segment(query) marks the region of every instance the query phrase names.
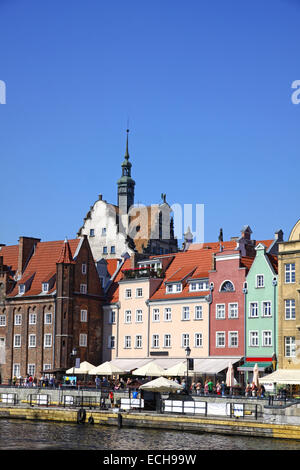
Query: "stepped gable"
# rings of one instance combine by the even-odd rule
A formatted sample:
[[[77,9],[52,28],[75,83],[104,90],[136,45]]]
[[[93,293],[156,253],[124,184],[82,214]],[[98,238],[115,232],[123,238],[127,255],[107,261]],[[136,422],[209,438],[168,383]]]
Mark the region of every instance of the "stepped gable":
[[[33,278],[30,285],[26,291],[21,297],[41,295],[42,291],[42,283],[47,282],[56,275],[56,266],[57,262],[73,262],[73,258],[81,239],[73,239],[75,240],[70,240],[66,243],[63,241],[41,242],[37,243],[34,253],[30,259],[21,278],[17,283],[13,290],[7,297],[12,297],[19,296],[18,285],[23,284],[33,276]],[[54,292],[56,288],[55,282],[52,287],[48,292],[49,295]]]
[[[9,246],[1,246],[0,249],[0,257],[3,257],[3,265],[8,266],[11,272],[11,276],[15,274],[18,268],[18,264],[19,246],[17,245],[13,245]]]

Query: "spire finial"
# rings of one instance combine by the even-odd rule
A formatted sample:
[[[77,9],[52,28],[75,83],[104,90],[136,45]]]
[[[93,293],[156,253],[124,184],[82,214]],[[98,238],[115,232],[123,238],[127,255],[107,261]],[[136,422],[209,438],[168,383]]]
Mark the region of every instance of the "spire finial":
[[[126,134],[127,132],[126,143],[126,147],[125,158],[129,158],[128,145],[128,138],[129,130],[127,127]]]

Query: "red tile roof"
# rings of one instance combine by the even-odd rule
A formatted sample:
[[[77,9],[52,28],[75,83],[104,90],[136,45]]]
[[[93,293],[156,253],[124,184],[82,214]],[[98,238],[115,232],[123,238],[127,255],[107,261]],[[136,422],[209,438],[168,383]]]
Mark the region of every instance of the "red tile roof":
[[[13,245],[9,246],[4,246],[0,247],[0,254],[3,258],[3,264],[9,266],[11,269],[11,271],[16,272],[18,267],[18,260],[19,246],[17,245]]]
[[[118,283],[122,278],[123,280],[123,275],[122,270],[129,269],[131,268],[131,259],[129,258],[125,260],[125,261],[118,272],[107,293],[107,300],[109,303],[113,303],[118,302],[119,298],[119,287]]]
[[[119,259],[106,259],[107,265],[107,269],[110,276],[112,276],[116,271],[118,265]]]

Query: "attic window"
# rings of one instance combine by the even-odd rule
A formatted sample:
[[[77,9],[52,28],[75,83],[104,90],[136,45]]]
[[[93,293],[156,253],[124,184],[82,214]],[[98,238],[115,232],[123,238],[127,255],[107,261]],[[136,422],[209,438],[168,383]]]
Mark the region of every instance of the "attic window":
[[[19,287],[19,294],[22,295],[25,293],[25,284],[20,284]]]
[[[209,289],[208,282],[209,281],[199,281],[195,282],[191,282],[189,287],[189,291],[191,292],[198,291],[204,291]]]
[[[225,281],[222,285],[220,291],[223,292],[233,292],[235,290],[234,287],[233,283],[230,281]]]
[[[49,283],[44,283],[46,282],[42,283],[42,292],[44,293],[48,293],[49,289]]]
[[[182,284],[180,283],[175,283],[173,284],[168,284],[166,287],[166,293],[172,293],[181,292],[182,290]]]

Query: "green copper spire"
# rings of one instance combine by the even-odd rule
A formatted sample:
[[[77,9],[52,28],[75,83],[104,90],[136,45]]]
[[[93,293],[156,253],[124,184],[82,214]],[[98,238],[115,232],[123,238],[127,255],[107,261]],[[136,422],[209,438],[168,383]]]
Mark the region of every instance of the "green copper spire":
[[[124,159],[123,163],[121,164],[122,172],[121,178],[117,181],[118,189],[118,205],[122,213],[128,213],[129,208],[134,204],[134,191],[135,181],[131,177],[131,169],[132,165],[130,161],[129,161],[128,140],[129,129],[127,129],[126,143],[126,147]]]

